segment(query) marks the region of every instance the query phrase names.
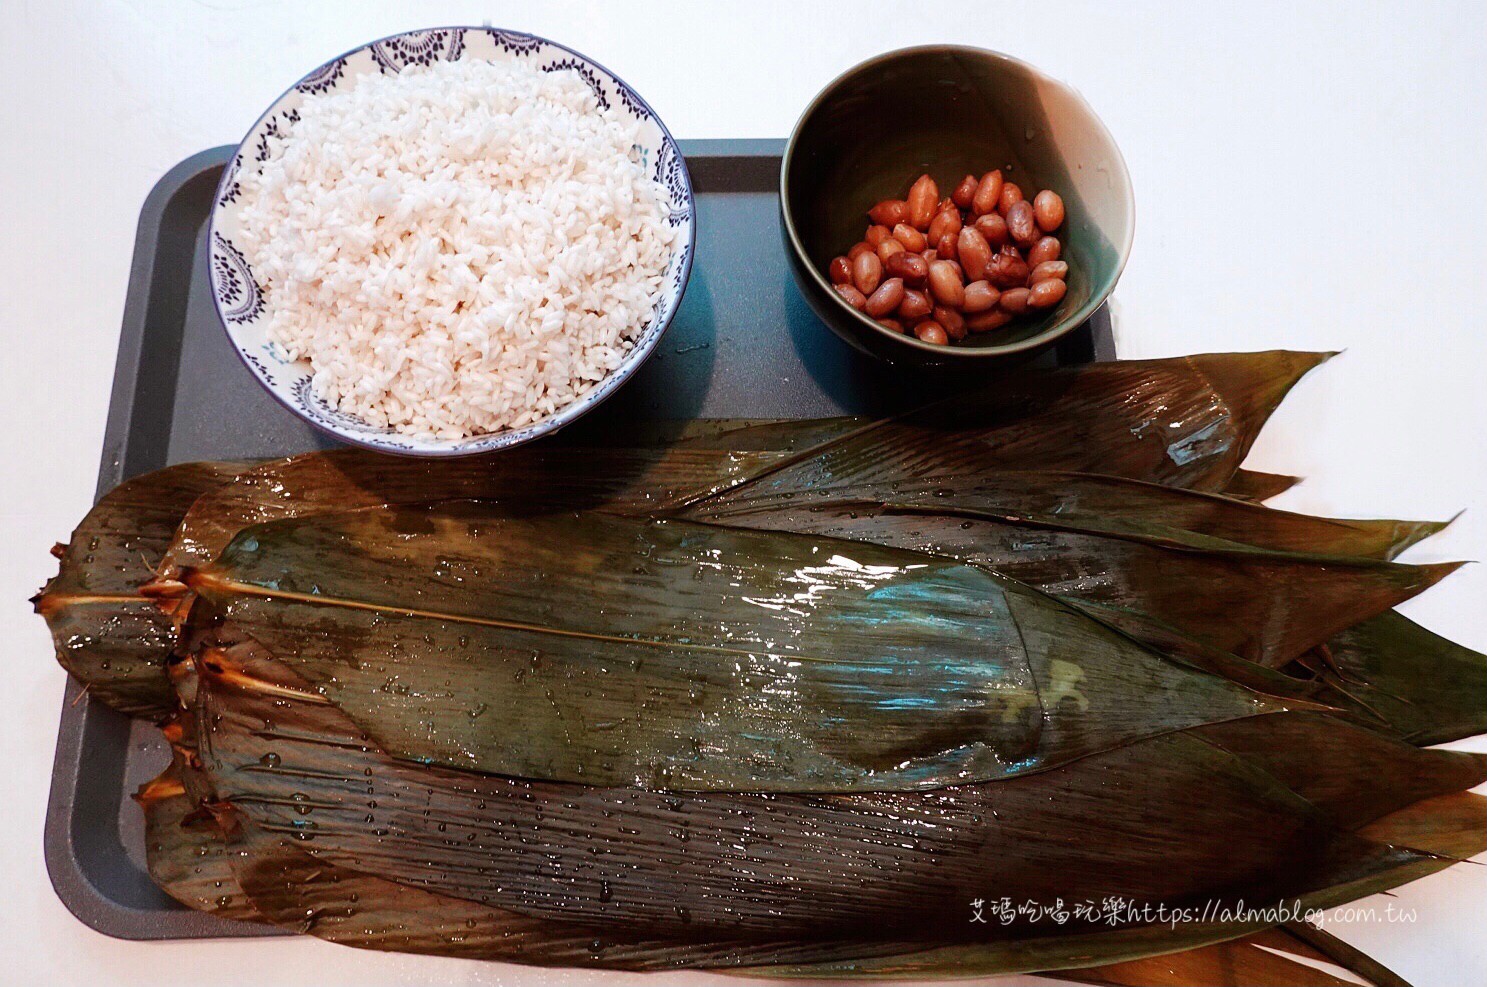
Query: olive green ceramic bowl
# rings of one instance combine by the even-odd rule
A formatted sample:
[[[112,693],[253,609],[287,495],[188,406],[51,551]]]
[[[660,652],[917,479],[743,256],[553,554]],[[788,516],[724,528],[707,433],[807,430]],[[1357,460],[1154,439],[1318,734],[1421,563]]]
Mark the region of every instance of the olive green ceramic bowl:
[[[995,51],[939,44],[899,50],[862,63],[831,82],[808,106],[791,136],[783,162],[781,180],[782,228],[793,271],[810,305],[831,329],[856,348],[894,363],[968,368],[970,361],[1011,361],[1040,351],[1087,320],[1111,293],[1129,255],[1134,227],[1134,201],[1128,170],[1110,133],[1079,93],[1023,62]],[[1055,309],[949,346],[938,346],[886,329],[834,293],[825,273],[830,259],[847,251],[865,232],[868,208],[882,199],[903,198],[913,180],[928,171],[946,196],[966,173],[978,175],[999,167],[1031,197],[1036,190],[1051,188],[1063,197],[1067,216],[1058,233],[1069,268],[1067,295]]]

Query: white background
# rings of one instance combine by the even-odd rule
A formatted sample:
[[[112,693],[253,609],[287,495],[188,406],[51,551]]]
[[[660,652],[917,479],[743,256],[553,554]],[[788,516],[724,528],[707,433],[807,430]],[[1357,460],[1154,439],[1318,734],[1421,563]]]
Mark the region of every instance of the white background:
[[[1437,518],[1468,513],[1411,559],[1487,558],[1487,327],[1483,318],[1487,245],[1487,5],[1426,3],[979,3],[975,4],[770,2],[668,3],[158,2],[0,0],[6,31],[0,61],[0,398],[8,412],[0,437],[0,637],[6,647],[0,745],[0,982],[150,984],[207,977],[215,984],[619,984],[643,979],[370,954],[307,940],[149,944],[114,942],[81,926],[54,897],[41,858],[43,816],[63,680],[42,625],[23,602],[54,569],[46,548],[69,533],[92,499],[138,207],[157,177],[187,154],[237,140],[269,102],[303,72],[342,50],[387,33],[443,23],[488,23],[550,36],[595,57],[636,86],[679,137],[785,136],[806,101],[837,72],[886,48],[949,40],[998,48],[1025,58],[1081,89],[1117,136],[1135,180],[1138,222],[1134,254],[1114,298],[1120,352],[1132,357],[1277,347],[1347,350],[1299,388],[1267,430],[1249,465],[1305,474],[1309,480],[1279,503],[1319,513]],[[1396,903],[1419,910],[1416,924],[1331,926],[1411,980],[1436,987],[1480,983],[1487,974],[1487,869],[1467,865],[1403,889]],[[1432,628],[1477,649],[1487,649],[1487,568],[1471,566],[1405,609]],[[713,978],[682,974],[645,979],[646,984],[690,983]]]

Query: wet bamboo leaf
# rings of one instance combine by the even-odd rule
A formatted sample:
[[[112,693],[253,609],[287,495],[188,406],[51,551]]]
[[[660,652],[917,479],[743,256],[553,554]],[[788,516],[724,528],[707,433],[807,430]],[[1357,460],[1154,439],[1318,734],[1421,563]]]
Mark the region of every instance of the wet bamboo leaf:
[[[1254,691],[1285,700],[1288,708],[1297,709],[1313,706],[1340,713],[1361,716],[1372,726],[1382,722],[1376,715],[1348,703],[1345,697],[1318,681],[1298,678],[1283,671],[1258,664],[1196,640],[1147,614],[1079,599],[1072,601],[1081,611],[1145,645],[1174,659],[1234,681]]]
[[[948,503],[885,505],[838,501],[788,502],[732,509],[724,516],[730,524],[850,539],[940,555],[982,565],[1057,596],[1147,615],[1210,647],[1276,668],[1327,641],[1334,635],[1423,591],[1457,567],[1457,563],[1421,566],[1255,549],[1170,530],[1141,533],[1134,523],[1122,532],[1065,522],[1059,518],[958,508]],[[710,508],[700,505],[690,513],[707,514]]]
[[[366,873],[329,865],[304,851],[302,842],[287,836],[274,836],[247,822],[230,858],[236,875],[259,913],[283,928],[352,947],[529,964],[636,970],[730,967],[870,954],[881,955],[913,948],[911,943],[817,940],[710,939],[678,934],[659,937],[617,930],[599,923],[577,923],[555,918],[538,918],[394,882]]]
[[[147,859],[152,880],[172,897],[193,909],[231,919],[268,923],[336,943],[363,948],[542,965],[588,966],[638,970],[809,961],[874,952],[885,954],[910,949],[914,945],[886,942],[873,949],[861,943],[797,942],[713,942],[680,936],[662,939],[612,935],[600,926],[537,918],[423,890],[327,864],[305,853],[299,840],[270,836],[220,801],[207,775],[190,765],[197,762],[194,723],[190,719],[166,725],[176,762],[134,796],[145,814]],[[201,807],[208,800],[216,805],[214,816]]]
[[[1296,476],[1255,471],[1246,469],[1239,469],[1221,491],[1226,496],[1257,503],[1261,503],[1290,489],[1301,482],[1301,478]]]
[[[1194,734],[1261,768],[1316,806],[1337,825],[1352,830],[1422,800],[1468,789],[1487,781],[1487,755],[1441,750],[1425,750],[1324,714],[1300,712],[1266,718],[1263,724],[1240,722],[1215,724],[1195,729]]]
[[[246,897],[229,864],[230,851],[221,832],[208,820],[192,818],[199,815],[198,802],[188,796],[176,767],[172,766],[155,779],[141,787],[135,798],[145,814],[147,863],[151,879],[172,898],[193,909],[240,921],[264,921],[263,917]]]
[[[205,814],[197,807],[204,796],[216,797],[199,772],[184,765],[170,767],[135,796],[146,814],[148,859],[152,878],[173,897],[198,910],[246,921],[265,921],[296,932],[354,947],[543,965],[587,966],[641,970],[815,962],[901,953],[915,949],[912,943],[846,941],[708,941],[678,937],[662,939],[616,936],[602,927],[531,917],[332,866],[304,852],[302,840],[271,836],[233,811],[232,845],[212,818],[186,821]],[[1175,969],[1207,969],[1183,955]],[[181,775],[194,778],[195,795],[187,794]],[[179,761],[184,746],[175,738]]]
[[[175,636],[172,615],[139,592],[139,587],[153,576],[180,521],[197,497],[242,469],[246,464],[202,462],[169,467],[128,480],[104,496],[84,518],[62,551],[59,572],[32,601],[51,629],[59,663],[88,688],[91,696],[131,715],[157,719],[169,714],[175,701],[160,670]]]
[[[1410,987],[1409,983],[1380,963],[1336,937],[1304,922],[1288,922],[1278,933],[1282,932],[1311,950],[1292,948],[1299,955],[1312,955],[1319,952],[1322,960],[1337,964],[1375,987]]]
[[[387,748],[401,757],[524,777],[681,790],[812,791],[911,790],[1001,777],[1044,768],[1155,733],[1281,709],[1283,704],[1158,655],[1054,600],[971,565],[866,544],[673,521],[647,522],[595,515],[508,518],[473,504],[366,511],[258,526],[245,531],[214,564],[187,578],[212,610],[277,654]]]
[[[205,564],[247,524],[326,510],[456,498],[512,499],[530,505],[536,491],[558,506],[648,507],[672,498],[691,500],[757,477],[777,484],[791,477],[828,477],[865,459],[875,464],[875,477],[913,473],[918,451],[941,447],[965,466],[1034,469],[1081,469],[1206,489],[1228,482],[1267,417],[1295,382],[1328,355],[1274,352],[1111,363],[1024,374],[1013,382],[890,421],[845,418],[748,424],[737,429],[704,422],[670,446],[591,449],[546,445],[506,451],[498,456],[437,463],[382,457],[348,449],[272,462],[199,506],[188,519],[169,556],[166,573]]]
[[[687,516],[719,523],[748,523],[751,516],[805,510],[814,501],[901,503],[931,509],[953,509],[1039,517],[1084,530],[1141,537],[1160,536],[1197,548],[1233,549],[1235,544],[1284,552],[1390,560],[1406,548],[1444,528],[1448,522],[1330,519],[1284,512],[1222,496],[1112,476],[1058,471],[1020,471],[986,467],[936,467],[932,452],[924,452],[919,472],[876,481],[843,474],[834,484],[806,490],[770,489],[759,483],[718,494],[686,510]]]
[[[1469,791],[1424,800],[1365,826],[1358,832],[1364,837],[1375,842],[1407,847],[1438,855],[1446,863],[1469,859],[1487,851],[1487,797]]]
[[[327,863],[305,853],[299,834],[271,836],[222,801],[201,765],[194,717],[175,717],[163,727],[174,751],[174,764],[135,797],[146,813],[150,876],[171,895],[191,907],[226,917],[265,922],[347,946],[538,965],[591,966],[616,969],[649,970],[817,961],[904,952],[917,948],[915,943],[890,941],[744,940],[675,935],[662,938],[617,934],[599,925],[532,917],[461,898],[451,897]],[[194,679],[194,663],[185,664],[181,678]]]
[[[1226,652],[1209,647],[1145,614],[1078,601],[1080,609],[1166,654],[1231,679],[1257,691],[1285,699],[1293,706],[1310,701],[1347,714],[1358,724],[1396,736],[1418,746],[1447,743],[1487,731],[1487,657],[1439,637],[1392,610],[1359,623],[1280,671],[1262,668]]]
[[[1265,353],[1203,355],[1170,360],[1125,361],[1026,373],[987,389],[938,402],[910,415],[873,422],[734,481],[727,489],[749,486],[762,491],[810,491],[852,477],[858,482],[887,481],[917,474],[927,455],[936,469],[954,472],[996,466],[1007,469],[1081,471],[1120,476],[1201,490],[1221,490],[1231,480],[1269,414],[1299,378],[1329,355],[1274,351]]]
[[[717,793],[686,795],[526,781],[402,762],[380,754],[336,708],[269,659],[245,653],[241,666],[216,655],[203,657],[195,710],[204,730],[203,759],[220,795],[265,831],[299,840],[306,853],[334,865],[528,914],[631,928],[739,938],[886,938],[1027,935],[1018,925],[989,929],[967,923],[967,902],[990,893],[1045,901],[1119,896],[1141,904],[1242,896],[1252,902],[1373,880],[1408,866],[1439,864],[1436,858],[1368,843],[1332,828],[1312,806],[1243,760],[1182,732],[1156,737],[1036,774],[927,792],[813,796]]]
[[[1054,979],[1103,987],[1191,987],[1196,984],[1212,987],[1357,987],[1357,981],[1340,979],[1315,967],[1292,960],[1246,940],[1237,940],[1171,954],[1108,965],[1061,971],[1053,975]]]
[[[496,455],[451,460],[415,460],[346,449],[313,453],[266,462],[208,493],[192,506],[168,550],[161,576],[171,580],[184,569],[206,565],[245,527],[269,521],[360,509],[454,500],[483,499],[514,515],[600,508],[644,514],[660,510],[669,500],[729,482],[729,478],[782,459],[785,454],[766,451],[734,452],[707,440],[670,446],[620,446],[592,448],[547,445],[525,446]]]
[[[1273,925],[1262,914],[1251,921],[1222,923],[1200,922],[1116,929],[1096,935],[1060,935],[993,943],[958,944],[888,957],[801,965],[780,964],[737,971],[745,976],[792,980],[934,980],[1076,969],[1177,953],[1262,932]],[[1430,853],[1451,855],[1364,866],[1334,885],[1280,901],[1294,914],[1323,911],[1415,881],[1444,869],[1457,860],[1487,851],[1487,798],[1467,792],[1423,801],[1366,826],[1360,833],[1381,844],[1416,845]]]
[[[1487,732],[1487,656],[1440,637],[1398,613],[1389,612],[1346,629],[1328,643],[1329,659],[1342,674],[1326,678],[1379,714],[1399,735],[1418,745],[1440,744]]]
[[[873,420],[862,416],[838,416],[817,419],[735,420],[714,423],[714,428],[694,428],[676,440],[676,444],[693,449],[710,448],[734,452],[760,452],[795,454],[855,432]]]

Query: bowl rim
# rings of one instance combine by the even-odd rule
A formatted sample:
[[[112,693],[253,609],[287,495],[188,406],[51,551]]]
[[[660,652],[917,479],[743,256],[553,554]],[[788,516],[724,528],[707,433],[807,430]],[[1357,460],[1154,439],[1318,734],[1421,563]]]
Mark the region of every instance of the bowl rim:
[[[205,232],[209,260],[216,233],[216,224],[230,180],[235,177],[234,162],[240,161],[250,137],[290,94],[327,67],[384,42],[408,36],[440,31],[472,31],[529,38],[565,52],[600,71],[629,92],[657,124],[664,143],[670,143],[680,166],[680,177],[689,211],[687,239],[683,249],[681,278],[675,304],[645,345],[637,345],[614,371],[600,380],[584,395],[546,417],[522,427],[469,436],[445,447],[422,448],[391,444],[417,438],[394,432],[385,441],[347,433],[326,422],[315,420],[269,385],[232,333],[216,291],[210,291],[213,309],[235,355],[267,395],[315,430],[345,444],[383,454],[426,459],[456,458],[497,453],[554,434],[606,401],[649,360],[680,311],[689,282],[696,255],[697,231],[697,201],[687,162],[680,145],[659,114],[635,88],[603,64],[576,49],[537,34],[487,25],[445,24],[393,32],[351,47],[325,60],[296,79],[268,104],[233,148],[215,189]],[[479,442],[489,443],[479,448],[466,447]]]
[[[854,64],[827,82],[808,103],[793,127],[782,158],[779,189],[782,222],[791,247],[804,268],[830,303],[882,338],[938,358],[961,359],[989,359],[1039,349],[1081,326],[1109,299],[1129,260],[1135,233],[1135,191],[1125,158],[1108,127],[1078,90],[1024,60],[999,50],[959,44],[942,43],[911,46],[888,51]],[[1060,323],[1028,338],[1009,343],[969,347],[926,343],[906,333],[894,333],[842,299],[808,257],[798,233],[789,203],[789,176],[796,146],[808,118],[819,108],[826,96],[851,76],[865,69],[898,58],[919,53],[950,51],[989,57],[1009,63],[1072,97],[1085,111],[1112,148],[1119,178],[1125,190],[1126,235],[1118,248],[1118,261],[1106,289],[1091,296]]]

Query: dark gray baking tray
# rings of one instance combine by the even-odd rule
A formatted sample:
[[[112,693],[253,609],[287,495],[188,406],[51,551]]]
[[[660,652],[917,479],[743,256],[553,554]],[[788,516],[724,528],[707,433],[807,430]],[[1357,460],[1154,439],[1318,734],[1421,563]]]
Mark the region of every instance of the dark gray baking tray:
[[[657,351],[631,382],[567,436],[628,418],[751,417],[808,417],[896,411],[975,380],[916,377],[875,363],[847,348],[814,317],[791,281],[780,239],[776,188],[783,140],[681,141],[699,198],[699,250],[683,306]],[[220,147],[192,156],[168,172],[152,190],[141,212],[97,489],[99,496],[128,477],[180,461],[280,456],[332,444],[266,395],[232,351],[213,309],[205,270],[205,227],[220,172],[234,148]],[[91,701],[69,680],[64,703],[45,832],[45,855],[55,889],[68,908],[85,924],[112,937],[146,940],[267,935],[275,932],[186,910],[155,888],[145,871],[142,816],[127,796],[162,768],[169,754],[158,732]],[[1067,363],[1115,358],[1109,317],[1104,309],[1041,360]]]

